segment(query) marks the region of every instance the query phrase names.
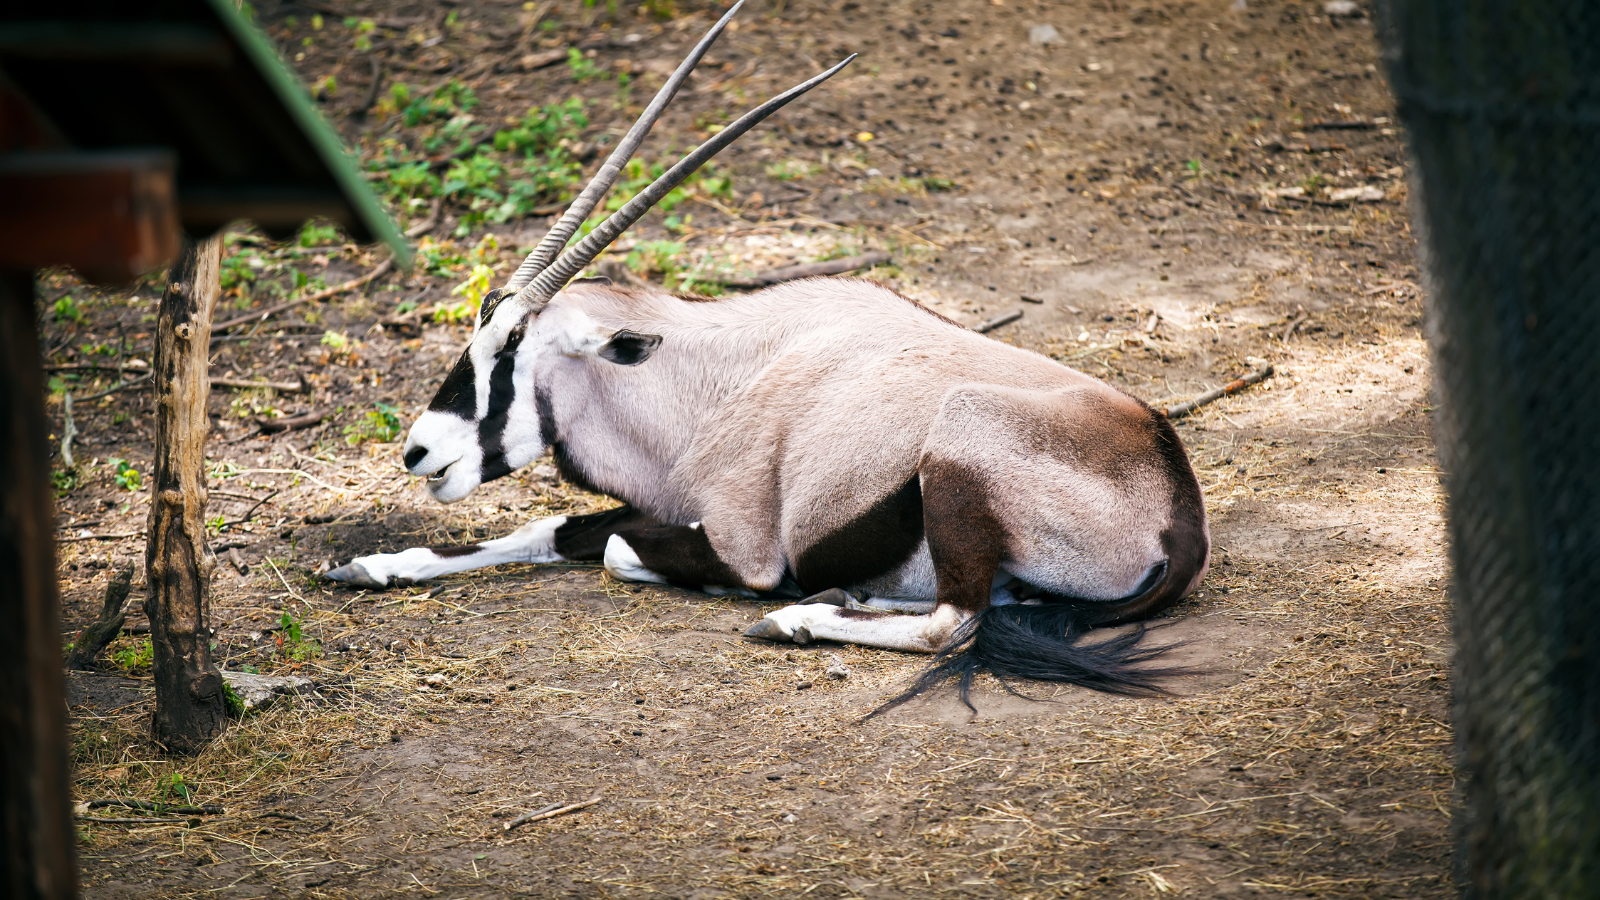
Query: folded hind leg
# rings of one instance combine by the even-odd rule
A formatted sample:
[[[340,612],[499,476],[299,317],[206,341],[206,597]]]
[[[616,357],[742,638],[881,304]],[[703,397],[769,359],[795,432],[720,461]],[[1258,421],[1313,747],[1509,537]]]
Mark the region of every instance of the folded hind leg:
[[[398,553],[365,555],[327,573],[324,577],[362,587],[377,588],[401,586],[445,575],[507,563],[542,563],[601,559],[607,539],[619,529],[652,524],[655,520],[631,507],[625,506],[590,515],[547,517],[530,522],[506,537],[462,546],[412,548]]]
[[[755,597],[758,593],[720,557],[700,523],[685,526],[658,526],[626,529],[608,537],[604,555],[605,566],[612,576],[624,581],[672,584],[713,594],[738,594]],[[760,586],[766,589],[775,588],[775,584]]]
[[[942,648],[960,625],[989,606],[1005,543],[999,523],[990,510],[983,485],[957,464],[947,464],[925,459],[920,472],[924,519],[924,532],[935,573],[937,601],[932,611],[917,615],[837,606],[826,603],[801,603],[772,612],[745,632],[747,636],[800,643],[823,639],[918,652],[935,652]]]

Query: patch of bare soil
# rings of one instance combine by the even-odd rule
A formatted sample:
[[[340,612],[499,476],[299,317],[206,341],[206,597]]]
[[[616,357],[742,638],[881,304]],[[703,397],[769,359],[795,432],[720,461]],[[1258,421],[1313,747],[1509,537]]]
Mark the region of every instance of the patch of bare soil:
[[[1445,896],[1449,894],[1446,570],[1401,141],[1366,17],[1328,19],[1319,3],[1249,2],[839,3],[792,0],[749,8],[657,130],[651,160],[850,51],[861,59],[727,156],[731,192],[705,188],[623,240],[681,242],[669,260],[632,259],[645,276],[752,270],[870,249],[893,255],[869,275],[964,323],[1025,309],[994,337],[1053,356],[1156,404],[1187,398],[1269,361],[1278,375],[1179,426],[1206,489],[1216,548],[1210,577],[1153,638],[1184,642],[1174,657],[1202,670],[1162,699],[1128,699],[1024,684],[1034,703],[983,683],[976,717],[946,695],[860,722],[925,664],[914,656],[850,646],[776,646],[739,637],[763,606],[618,583],[588,566],[508,567],[377,594],[326,586],[311,575],[326,559],[503,534],[532,517],[602,507],[537,465],[442,508],[402,471],[379,402],[413,417],[468,338],[467,327],[428,318],[480,264],[504,274],[547,219],[476,223],[465,193],[446,203],[428,268],[273,319],[217,345],[216,376],[310,382],[310,394],[216,391],[212,513],[247,575],[223,559],[213,588],[214,639],[228,667],[310,675],[318,691],[245,718],[197,759],[165,759],[146,739],[151,699],[136,615],[102,672],[71,675],[76,796],[215,803],[227,812],[192,822],[81,826],[86,897],[905,896]],[[398,146],[450,156],[422,145],[447,122],[406,126],[396,105],[356,116],[397,77],[419,89],[455,76],[475,90],[474,121],[494,124],[575,95],[589,101],[581,143],[610,140],[710,19],[701,2],[599,5],[346,1],[261,6],[258,14],[368,162]],[[148,395],[132,389],[75,406],[80,484],[60,472],[61,562],[69,629],[88,624],[111,564],[143,555],[141,530],[148,506],[126,472],[149,460]],[[94,293],[61,272],[43,281],[46,351],[58,367],[120,361],[145,352],[157,288]],[[375,263],[348,246],[273,247],[243,233],[229,251],[242,274],[218,319],[277,302],[266,287],[305,274],[334,285]],[[254,416],[329,411],[319,428],[255,437]],[[596,805],[506,831],[516,815],[594,797]],[[56,375],[81,398],[116,376],[62,369]],[[571,46],[578,60],[518,72],[527,57]],[[372,94],[363,34],[382,60],[383,89]],[[401,208],[408,224],[425,218],[425,203]]]

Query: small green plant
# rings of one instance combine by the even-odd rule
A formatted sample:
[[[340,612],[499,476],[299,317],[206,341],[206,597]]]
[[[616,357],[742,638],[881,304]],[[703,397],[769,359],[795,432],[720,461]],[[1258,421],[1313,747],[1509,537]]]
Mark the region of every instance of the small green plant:
[[[126,491],[137,491],[141,489],[143,484],[142,474],[125,459],[111,458],[107,463],[115,467],[115,471],[113,477],[116,484]]]
[[[87,320],[87,316],[79,306],[71,293],[64,295],[55,302],[53,309],[55,320],[63,322],[82,323]]]
[[[569,51],[567,63],[570,77],[575,82],[584,82],[608,77],[607,71],[586,57],[583,51],[573,46]]]
[[[330,331],[326,331],[320,341],[321,345],[329,347],[336,352],[346,350],[350,345],[350,341],[348,337],[341,332]]]
[[[188,786],[180,773],[172,773],[158,781],[158,789],[161,794],[161,802],[173,805],[181,805],[186,804],[192,799],[192,789]]]
[[[111,659],[115,665],[130,672],[140,672],[149,668],[153,662],[153,646],[149,638],[145,637],[135,643],[118,647],[111,652]]]
[[[206,528],[214,535],[220,534],[226,523],[225,517],[221,514],[219,514],[211,519],[206,521]]]
[[[649,241],[640,243],[626,256],[625,263],[629,268],[647,278],[654,274],[660,274],[665,288],[670,291],[678,288],[680,268],[677,261],[684,251],[685,246],[682,242],[664,241]]]
[[[344,429],[347,444],[355,446],[368,441],[388,443],[398,439],[403,429],[397,408],[380,402],[375,404],[375,409],[366,413],[361,421]]]
[[[85,343],[80,346],[80,352],[85,356],[100,356],[113,357],[118,355],[118,350],[116,346],[104,342],[100,343]]]
[[[52,470],[50,477],[52,486],[58,497],[63,497],[75,490],[81,485],[81,477],[78,469],[74,467]]]
[[[457,304],[468,308],[453,314],[457,317],[449,320],[457,321],[464,317],[476,316],[484,297],[492,288],[491,280],[494,272],[489,266],[479,263],[474,265],[469,277],[452,290],[452,295],[463,297],[463,304]],[[436,321],[445,321],[440,316],[442,309],[435,314]]]
[[[1299,186],[1303,188],[1308,195],[1315,195],[1321,187],[1325,186],[1327,179],[1322,173],[1315,173],[1299,181]]]
[[[401,115],[404,126],[413,127],[431,120],[452,118],[473,109],[479,103],[472,89],[458,80],[452,79],[432,92],[430,96],[412,100],[409,89],[404,84],[396,84],[391,90],[391,95],[397,106],[401,106]]]
[[[799,159],[789,158],[777,161],[768,165],[766,171],[768,176],[781,182],[786,182],[798,180],[815,175],[824,170],[820,165]]]
[[[224,696],[229,716],[233,718],[243,718],[247,710],[243,698],[235,691],[231,685],[224,682],[223,688]]]
[[[336,226],[329,224],[321,225],[309,221],[301,230],[297,242],[300,247],[317,247],[339,242],[339,232]]]
[[[319,656],[321,652],[319,644],[315,641],[305,639],[302,620],[295,617],[287,607],[280,616],[280,626],[277,638],[278,649],[284,658],[299,661],[305,661]]]

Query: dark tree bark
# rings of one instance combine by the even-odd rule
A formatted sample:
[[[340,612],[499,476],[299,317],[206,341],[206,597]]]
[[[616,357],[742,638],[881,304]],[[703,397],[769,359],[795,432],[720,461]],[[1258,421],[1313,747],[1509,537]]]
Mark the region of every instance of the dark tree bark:
[[[74,836],[70,815],[60,631],[47,446],[48,427],[42,404],[43,386],[34,321],[32,275],[25,271],[0,271],[0,896],[22,900],[65,900],[76,896]]]
[[[1379,8],[1390,75],[1412,146],[1418,231],[1430,278],[1430,333],[1439,398],[1435,419],[1451,536],[1458,809],[1451,817],[1457,836],[1459,888],[1467,900],[1559,900],[1600,897],[1600,607],[1594,600],[1600,574],[1600,461],[1591,411],[1600,400],[1600,251],[1600,168],[1595,165],[1600,128],[1600,8],[1580,0],[1390,0]]]
[[[153,368],[156,396],[155,452],[146,556],[149,595],[145,607],[150,624],[157,703],[152,728],[153,739],[171,752],[194,753],[223,732],[227,710],[222,680],[210,653],[209,590],[215,563],[206,539],[204,514],[207,498],[204,467],[208,417],[208,353],[212,315],[220,290],[221,235],[196,243],[189,240],[170,269],[156,324]]]

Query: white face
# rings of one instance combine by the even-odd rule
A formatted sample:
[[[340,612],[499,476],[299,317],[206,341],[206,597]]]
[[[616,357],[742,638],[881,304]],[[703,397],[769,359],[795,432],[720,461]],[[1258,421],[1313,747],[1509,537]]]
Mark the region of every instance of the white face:
[[[661,338],[601,327],[580,310],[554,302],[539,313],[507,308],[496,313],[492,301],[485,301],[490,320],[480,323],[465,353],[440,388],[428,410],[411,426],[403,457],[410,473],[427,476],[427,489],[437,501],[448,503],[463,499],[484,482],[494,480],[532,462],[546,451],[547,443],[536,400],[536,367],[553,354],[571,358],[589,357],[599,364],[635,365],[647,359],[659,344]]]
[[[495,316],[492,300],[483,307],[491,313],[488,323],[481,320],[468,347],[424,414],[410,428],[404,451],[405,467],[414,474],[427,476],[427,489],[436,500],[447,503],[461,500],[482,484],[530,463],[544,452],[534,395],[533,370],[539,341],[532,336],[540,322],[537,315],[508,307]]]

